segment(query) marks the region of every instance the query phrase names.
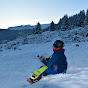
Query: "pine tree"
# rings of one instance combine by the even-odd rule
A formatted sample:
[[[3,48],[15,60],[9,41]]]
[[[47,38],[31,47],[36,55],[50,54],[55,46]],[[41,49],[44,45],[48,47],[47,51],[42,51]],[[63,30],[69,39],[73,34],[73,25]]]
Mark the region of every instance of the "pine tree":
[[[69,26],[68,17],[66,14],[62,19],[61,30],[65,30],[68,29]]]
[[[68,18],[69,24],[69,28],[72,29],[76,27],[77,27],[78,18],[78,14],[76,14]]]
[[[50,25],[50,31],[54,31],[55,30],[55,26],[53,20]]]
[[[74,22],[73,17],[74,16],[72,16],[68,18],[69,28],[70,29],[74,28],[73,20]]]
[[[77,25],[78,27],[82,27],[84,24],[85,15],[85,11],[83,10],[84,11],[80,11],[79,15],[78,13]]]
[[[39,22],[38,22],[36,27],[35,34],[41,34],[41,26]]]
[[[73,28],[77,27],[77,24],[79,20],[78,18],[78,14],[75,14],[73,17],[73,23],[72,21],[73,27]]]
[[[88,25],[88,10],[87,8],[86,16],[84,21],[84,25]]]
[[[62,23],[62,19],[60,19],[57,25],[57,29],[60,30],[61,28]]]

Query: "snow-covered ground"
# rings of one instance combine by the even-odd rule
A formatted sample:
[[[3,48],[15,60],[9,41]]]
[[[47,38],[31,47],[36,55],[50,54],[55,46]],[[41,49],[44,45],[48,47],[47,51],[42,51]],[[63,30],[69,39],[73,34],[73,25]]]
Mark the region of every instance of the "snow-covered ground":
[[[42,64],[37,57],[37,55],[42,55],[46,57],[48,57],[53,53],[52,49],[52,45],[53,41],[49,42],[35,44],[34,43],[32,44],[21,45],[20,44],[19,49],[14,50],[10,49],[11,50],[5,50],[1,52],[0,53],[0,88],[88,88],[88,52],[88,41],[76,43],[69,42],[71,43],[66,43],[64,49],[65,47],[65,53],[67,57],[68,65],[68,70],[66,75],[62,74],[54,75],[50,75],[46,77],[43,77],[40,81],[35,83],[35,84],[30,85],[26,80],[29,76],[30,78],[31,73],[39,68]],[[59,37],[55,37],[53,40],[57,39]],[[75,46],[78,44],[80,46]]]
[[[48,31],[41,34],[31,35],[19,38],[18,38],[15,40],[9,42],[5,41],[4,42],[6,43],[1,43],[0,46],[0,88],[88,88],[88,50],[88,37],[86,36],[88,33],[88,27],[83,27],[85,28],[77,28],[72,30],[64,31],[57,30],[52,32]],[[32,85],[29,84],[26,80],[26,79],[30,77],[31,73],[39,68],[39,67],[44,64],[38,60],[37,55],[48,57],[53,54],[52,47],[53,41],[58,40],[56,39],[60,39],[64,41],[65,43],[65,53],[67,57],[68,65],[67,75],[62,74],[54,75],[50,75],[46,77],[44,77],[38,82]]]

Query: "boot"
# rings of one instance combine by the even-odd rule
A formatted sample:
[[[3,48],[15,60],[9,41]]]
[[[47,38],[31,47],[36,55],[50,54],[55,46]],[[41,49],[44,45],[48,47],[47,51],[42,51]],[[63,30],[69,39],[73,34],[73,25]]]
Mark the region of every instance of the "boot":
[[[42,78],[40,77],[39,77],[34,80],[30,78],[27,78],[27,80],[29,83],[33,83],[37,82]]]

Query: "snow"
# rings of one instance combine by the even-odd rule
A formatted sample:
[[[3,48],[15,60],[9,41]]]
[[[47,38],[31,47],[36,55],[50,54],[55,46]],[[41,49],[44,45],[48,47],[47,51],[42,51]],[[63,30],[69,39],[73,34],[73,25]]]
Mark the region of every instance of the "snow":
[[[21,30],[32,29],[36,27],[29,25],[20,25],[22,26],[10,27],[7,29],[12,30]]]
[[[20,25],[22,26],[10,27],[7,29],[12,30],[23,30],[32,29],[36,28],[36,25],[30,26],[32,25]],[[44,29],[50,26],[50,24],[41,24],[41,29]]]
[[[51,32],[45,32],[41,35],[36,35],[34,37],[35,37],[38,39],[36,40],[32,38],[33,36],[34,35],[30,35],[29,38],[30,41],[31,37],[34,41],[36,41],[31,43],[23,45],[19,45],[18,49],[14,50],[12,49],[6,50],[2,50],[4,51],[0,52],[0,88],[88,88],[88,52],[88,41],[75,42],[69,41],[71,42],[66,42],[64,38],[65,43],[65,53],[67,57],[68,65],[68,67],[67,74],[64,74],[50,75],[46,77],[43,77],[40,81],[35,83],[31,85],[25,80],[30,77],[31,73],[39,68],[44,63],[41,63],[37,57],[37,55],[42,55],[46,57],[48,57],[53,54],[52,47],[53,41],[57,39],[63,39],[63,38],[58,36],[60,34],[61,36],[61,33]],[[43,40],[41,42],[39,41],[38,43],[36,42],[39,38],[40,39]],[[50,38],[47,39],[45,38],[44,37],[45,36]],[[62,35],[66,33],[68,32],[63,32]],[[75,46],[78,44],[80,46]],[[42,36],[42,39],[40,37],[41,36]],[[52,38],[51,36],[52,34]],[[44,41],[43,39],[44,38]]]

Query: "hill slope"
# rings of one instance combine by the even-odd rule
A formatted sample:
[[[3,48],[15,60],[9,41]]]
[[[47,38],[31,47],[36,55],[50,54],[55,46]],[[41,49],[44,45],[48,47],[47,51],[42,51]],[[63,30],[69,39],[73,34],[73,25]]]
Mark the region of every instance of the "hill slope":
[[[68,70],[66,75],[61,74],[57,75],[52,75],[45,77],[44,77],[40,80],[41,81],[36,83],[32,85],[26,82],[26,78],[30,77],[31,73],[40,67],[42,64],[37,57],[37,55],[42,55],[46,57],[48,57],[53,53],[52,48],[52,42],[43,43],[37,44],[30,44],[19,46],[20,50],[8,50],[1,52],[0,53],[0,88],[33,88],[87,88],[88,86],[88,53],[87,55],[88,49],[88,41],[84,42],[80,42],[78,47],[77,45],[76,47],[76,43],[67,43],[64,48],[66,49],[65,53],[67,57],[68,63]]]

